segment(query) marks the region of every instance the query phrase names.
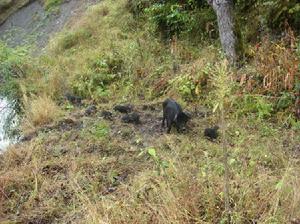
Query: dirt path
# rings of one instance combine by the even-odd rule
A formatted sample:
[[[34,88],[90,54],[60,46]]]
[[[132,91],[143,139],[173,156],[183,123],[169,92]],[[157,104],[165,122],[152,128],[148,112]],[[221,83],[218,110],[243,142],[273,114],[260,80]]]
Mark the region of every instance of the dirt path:
[[[50,37],[55,33],[61,30],[68,21],[73,17],[79,14],[90,5],[97,3],[100,0],[69,0],[62,4],[60,7],[59,13],[55,14],[50,14],[44,10],[43,6],[38,2],[40,1],[35,1],[28,5],[22,8],[12,15],[0,26],[0,40],[6,42],[9,46],[13,47],[23,45],[36,45],[38,49],[45,47]]]

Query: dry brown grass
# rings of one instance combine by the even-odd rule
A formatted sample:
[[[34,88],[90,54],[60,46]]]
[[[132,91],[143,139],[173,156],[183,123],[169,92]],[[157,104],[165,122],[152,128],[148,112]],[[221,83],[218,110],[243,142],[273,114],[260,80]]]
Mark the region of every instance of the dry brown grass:
[[[25,103],[25,113],[24,118],[22,122],[22,128],[24,132],[32,131],[34,129],[43,125],[48,124],[54,121],[62,115],[62,111],[55,101],[53,101],[49,96],[43,95],[45,96],[41,96],[30,98],[26,98]]]
[[[286,32],[286,38],[284,38],[279,41],[270,42],[270,37],[266,37],[259,43],[252,48],[253,54],[253,61],[249,64],[251,68],[241,75],[241,85],[250,92],[263,93],[268,93],[273,95],[277,95],[284,91],[288,91],[292,92],[299,77],[298,67],[299,63],[299,58],[296,53],[295,49],[296,49],[295,43],[296,39],[292,31]]]
[[[105,138],[93,138],[94,125],[103,122],[100,118],[82,118],[84,129],[80,130],[41,132],[33,141],[12,147],[0,157],[0,204],[4,209],[0,217],[7,219],[13,217],[22,223],[35,222],[56,223],[114,223],[220,223],[224,216],[224,210],[222,148],[218,143],[212,143],[204,139],[200,134],[207,123],[213,122],[213,117],[207,120],[193,119],[193,129],[186,135],[170,134],[144,135],[138,131],[138,127],[124,126],[116,120],[108,123],[109,133]],[[300,199],[298,190],[300,182],[299,169],[299,155],[293,153],[300,139],[290,137],[296,134],[292,130],[283,132],[258,123],[249,126],[249,120],[237,121],[231,120],[228,132],[230,136],[229,142],[230,186],[230,203],[232,211],[232,223],[287,223],[291,220],[300,216]],[[151,142],[151,146],[155,148],[159,160],[169,165],[165,167],[147,154],[147,148],[124,137],[125,133],[131,133],[131,139],[137,139],[141,142]],[[284,141],[288,141],[288,147],[282,145]],[[264,137],[267,131],[269,136]],[[14,215],[17,210],[19,215]]]

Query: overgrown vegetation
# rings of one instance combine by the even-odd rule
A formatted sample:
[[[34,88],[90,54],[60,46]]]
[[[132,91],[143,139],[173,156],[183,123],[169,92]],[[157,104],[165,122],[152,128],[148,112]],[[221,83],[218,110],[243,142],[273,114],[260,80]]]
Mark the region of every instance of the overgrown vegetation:
[[[44,5],[45,9],[48,11],[54,11],[61,3],[62,5],[63,0],[45,0]]]
[[[45,54],[37,58],[28,58],[25,49],[10,49],[2,45],[0,70],[4,75],[8,89],[2,93],[9,96],[9,92],[18,94],[12,96],[21,99],[24,115],[21,126],[24,133],[34,136],[32,140],[12,147],[0,156],[0,220],[26,223],[226,223],[225,200],[231,217],[231,223],[287,223],[300,219],[299,134],[300,125],[293,113],[296,94],[299,90],[299,70],[300,46],[296,28],[298,3],[291,1],[280,10],[284,1],[236,1],[237,14],[241,20],[246,48],[246,57],[242,68],[229,69],[226,65],[218,43],[215,16],[205,1],[148,1],[106,0],[89,9],[68,28],[52,39]],[[186,134],[163,134],[160,129],[160,101],[168,96],[175,98],[194,115]],[[112,121],[101,118],[100,110],[111,110],[116,103],[132,103],[141,115],[142,124],[137,126],[120,123],[120,114],[114,113]],[[95,103],[99,111],[93,117],[84,116],[84,108],[66,104],[64,94],[69,92],[84,98],[84,105]],[[222,128],[222,142],[210,142],[201,136],[205,127],[219,123]],[[261,19],[264,27],[270,30],[258,38],[258,28],[247,25],[255,19]],[[152,103],[156,110],[141,112],[145,103]],[[285,32],[280,38],[273,35],[280,30]],[[224,183],[231,190],[224,194]],[[202,111],[203,106],[214,114]],[[270,24],[272,16],[275,24]],[[225,171],[227,179],[223,179]]]

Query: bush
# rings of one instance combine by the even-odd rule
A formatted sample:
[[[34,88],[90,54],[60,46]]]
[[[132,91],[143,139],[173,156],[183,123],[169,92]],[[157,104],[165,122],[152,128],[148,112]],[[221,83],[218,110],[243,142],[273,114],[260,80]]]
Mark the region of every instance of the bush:
[[[182,6],[178,4],[155,4],[145,10],[146,14],[148,15],[150,19],[157,27],[160,32],[164,33],[168,36],[166,37],[170,37],[172,36],[188,29],[188,25],[190,24],[192,19],[187,12],[183,10]]]
[[[132,13],[136,16],[144,17],[150,21],[158,32],[162,33],[164,38],[166,39],[170,38],[174,35],[184,34],[186,33],[190,34],[192,33],[200,38],[204,35],[210,34],[212,30],[216,30],[214,26],[216,25],[216,18],[214,13],[212,9],[207,5],[206,1],[196,1],[194,0],[183,2],[178,3],[178,1],[171,0],[167,1],[159,1],[155,0],[149,1],[140,0],[138,1],[129,1],[128,7]]]

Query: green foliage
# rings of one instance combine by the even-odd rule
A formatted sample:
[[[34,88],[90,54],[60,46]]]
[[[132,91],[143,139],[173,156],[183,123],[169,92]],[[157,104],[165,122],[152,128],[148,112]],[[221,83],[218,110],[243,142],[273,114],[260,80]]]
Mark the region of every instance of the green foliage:
[[[115,81],[118,76],[120,76],[120,72],[122,61],[115,58],[104,59],[100,57],[95,58],[90,60],[86,69],[86,73],[77,75],[71,85],[74,91],[78,94],[84,97],[90,97],[93,99],[97,99],[111,95],[109,90],[108,86]]]
[[[55,10],[58,6],[62,4],[63,1],[61,0],[46,0],[44,4],[44,6],[47,11],[51,11]]]
[[[2,42],[0,42],[0,87],[1,85],[0,91],[0,95],[4,96],[12,100],[19,99],[21,95],[17,79],[22,77],[25,75],[22,67],[28,58],[28,48],[26,47],[11,48]]]
[[[9,102],[11,109],[4,122],[4,128],[7,136],[11,137],[15,137],[18,133],[16,133],[16,124],[18,121],[16,118],[17,114],[21,111],[21,105],[20,100],[22,96],[18,79],[26,75],[23,69],[23,66],[26,62],[28,58],[28,51],[27,47],[10,48],[2,42],[0,42],[0,96],[6,98]]]
[[[286,109],[292,105],[293,105],[294,100],[294,96],[291,93],[287,92],[283,92],[279,99],[277,101],[275,106],[277,111]]]
[[[137,1],[129,1],[129,7],[133,14],[137,16],[142,16],[149,20],[154,26],[156,30],[163,34],[164,38],[169,38],[174,35],[185,34],[192,34],[197,35],[197,39],[202,37],[208,34],[211,30],[206,29],[208,24],[213,28],[216,24],[215,15],[212,9],[207,5],[206,1],[201,1],[191,0],[183,2],[173,1],[175,0],[161,1],[154,0],[150,1],[141,0]]]
[[[295,30],[299,31],[300,13],[300,3],[296,0],[249,0],[235,0],[235,6],[236,14],[241,22],[241,27],[245,36],[245,40],[257,40],[257,33],[269,31],[282,31],[286,29],[286,22]]]
[[[173,86],[185,100],[190,100],[196,97],[196,92],[195,94],[196,86],[194,82],[190,76],[188,75],[180,75],[182,76],[177,76],[177,77],[169,81],[169,85]]]
[[[187,12],[183,10],[181,5],[177,4],[160,4],[158,3],[153,5],[145,10],[146,14],[147,15],[148,15],[151,21],[157,26],[160,31],[162,31],[168,35],[169,37],[180,33],[180,32],[188,29],[188,25],[190,24],[192,19]]]
[[[233,83],[231,79],[232,73],[229,66],[227,61],[225,60],[224,60],[219,63],[218,64],[217,62],[215,66],[211,68],[213,86],[215,87],[215,91],[213,92],[213,96],[214,112],[218,110],[222,111],[227,108],[230,104],[232,100],[232,97]]]
[[[144,0],[138,0],[136,1],[130,0],[128,6],[130,10],[135,16],[144,17],[152,22],[155,26],[157,30],[165,35],[164,38],[169,38],[175,35],[186,33],[190,35],[193,34],[193,38],[218,38],[216,16],[212,8],[203,0],[199,1],[193,0],[186,1],[166,0],[163,1],[155,0],[148,1]],[[300,4],[295,0],[270,0],[266,1],[262,0],[235,0],[234,2],[236,15],[239,22],[239,26],[245,36],[245,40],[250,40],[257,39],[257,33],[262,30],[269,31],[281,31],[286,29],[285,22],[287,21],[292,28],[299,31],[300,13]]]
[[[237,108],[237,114],[240,115],[245,115],[253,113],[260,119],[269,118],[274,110],[274,106],[272,103],[268,102],[266,97],[262,96],[244,95],[240,100],[236,100],[234,103],[236,108]]]
[[[274,28],[283,27],[284,25],[285,20],[291,25],[297,29],[297,27],[300,21],[300,2],[299,4],[297,0],[268,0],[270,1],[265,1],[262,3],[265,7],[267,10],[269,7],[269,11],[267,11],[266,15],[266,19],[269,26],[274,29]]]
[[[155,161],[157,168],[158,173],[160,176],[161,172],[162,171],[163,171],[165,175],[165,168],[166,170],[169,166],[169,163],[158,156],[155,148],[148,148],[147,150],[148,156],[149,154],[154,161]]]

